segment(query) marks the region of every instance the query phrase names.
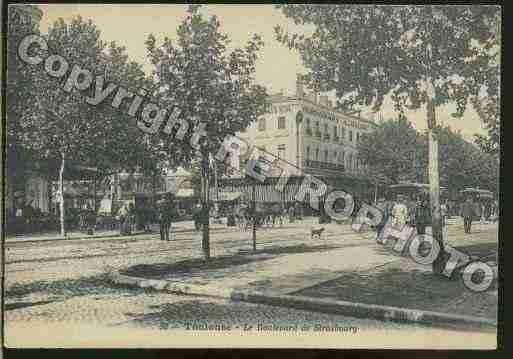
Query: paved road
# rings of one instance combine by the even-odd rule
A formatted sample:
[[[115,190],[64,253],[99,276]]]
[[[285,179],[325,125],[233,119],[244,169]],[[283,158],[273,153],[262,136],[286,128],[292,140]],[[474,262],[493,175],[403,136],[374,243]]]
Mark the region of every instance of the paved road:
[[[228,303],[223,301],[202,298],[178,296],[133,289],[115,288],[107,284],[102,277],[108,267],[121,268],[137,264],[170,263],[186,259],[202,257],[200,233],[179,233],[173,242],[161,242],[155,234],[122,239],[118,238],[91,241],[83,240],[72,240],[7,244],[5,253],[6,267],[6,312],[5,317],[8,331],[30,323],[74,323],[121,327],[171,329],[182,326],[191,318],[199,318],[203,321],[217,323],[225,321],[229,325],[281,323],[288,324],[312,322],[334,323],[339,326],[352,326],[361,328],[409,330],[413,326],[360,319],[243,303]],[[265,229],[258,231],[257,248],[319,245],[318,240],[310,240],[310,230],[314,222],[307,220],[300,224],[286,225],[282,228]],[[231,254],[252,249],[250,232],[243,232],[235,228],[211,234],[212,256]],[[339,248],[350,246],[375,246],[371,233],[356,234],[346,225],[328,224],[322,241],[327,245]],[[469,245],[483,241],[493,241],[496,237],[497,225],[475,226],[475,232],[470,237],[463,234],[461,223],[449,227],[451,242],[460,245]]]

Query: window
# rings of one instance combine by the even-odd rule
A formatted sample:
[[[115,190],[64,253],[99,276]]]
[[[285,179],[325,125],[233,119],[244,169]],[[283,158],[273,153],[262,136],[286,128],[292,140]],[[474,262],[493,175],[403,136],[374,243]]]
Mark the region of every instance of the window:
[[[307,146],[306,153],[306,157],[307,161],[310,160],[310,146]]]
[[[265,131],[266,127],[266,119],[264,118],[260,118],[258,121],[258,130],[261,131]]]
[[[341,154],[339,158],[339,162],[343,165],[345,165],[345,152],[341,152]]]
[[[351,169],[352,167],[353,157],[351,153],[348,156],[348,169]]]
[[[286,127],[285,118],[284,116],[280,116],[279,118],[278,116],[278,123],[277,125],[278,129],[285,129]]]
[[[333,126],[333,137],[336,138],[337,136],[337,126]]]
[[[326,133],[327,135],[328,131],[328,124],[325,124],[324,127],[324,133]]]
[[[280,159],[284,159],[285,158],[285,154],[286,146],[284,144],[280,144],[279,146],[278,144],[278,156]]]
[[[350,129],[349,134],[349,141],[352,142],[353,140],[353,133]]]
[[[326,148],[324,155],[325,161],[323,162],[328,162],[328,151]]]
[[[345,127],[342,127],[341,132],[341,139],[345,140]]]
[[[333,153],[333,162],[336,163],[337,161],[337,153],[335,150]]]
[[[315,160],[318,161],[319,159],[319,148],[317,148],[316,151]]]

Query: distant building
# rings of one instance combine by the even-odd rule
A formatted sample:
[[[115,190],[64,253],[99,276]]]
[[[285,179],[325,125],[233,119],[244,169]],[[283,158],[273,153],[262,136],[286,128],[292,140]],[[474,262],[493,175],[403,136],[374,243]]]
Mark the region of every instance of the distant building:
[[[363,167],[362,161],[358,158],[357,145],[361,135],[371,131],[374,122],[357,116],[351,115],[335,110],[327,96],[318,96],[313,93],[305,94],[300,76],[298,76],[296,87],[296,94],[292,96],[286,96],[282,93],[269,96],[269,112],[250,125],[246,131],[236,134],[251,145],[265,150],[299,168],[296,174],[308,174],[322,176],[331,176],[343,174],[358,174]],[[297,123],[298,112],[302,114],[302,123]]]

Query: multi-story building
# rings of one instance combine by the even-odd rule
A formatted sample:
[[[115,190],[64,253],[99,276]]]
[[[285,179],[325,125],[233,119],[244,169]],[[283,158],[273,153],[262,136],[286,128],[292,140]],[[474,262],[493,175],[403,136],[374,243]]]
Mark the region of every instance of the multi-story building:
[[[308,174],[320,176],[335,176],[343,174],[355,175],[360,173],[363,168],[363,162],[358,158],[357,145],[361,135],[370,131],[374,123],[361,117],[340,112],[333,107],[327,96],[318,96],[313,93],[305,94],[302,81],[298,75],[295,96],[287,96],[282,93],[269,96],[269,111],[237,136],[244,139],[251,145],[265,150],[297,167],[297,175]]]

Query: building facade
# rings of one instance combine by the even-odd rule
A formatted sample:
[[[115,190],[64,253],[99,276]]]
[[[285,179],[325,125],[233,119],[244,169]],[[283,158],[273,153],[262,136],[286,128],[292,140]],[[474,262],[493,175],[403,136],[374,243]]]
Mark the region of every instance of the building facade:
[[[372,130],[374,123],[358,116],[349,115],[336,110],[327,96],[317,96],[313,94],[305,94],[302,83],[299,76],[296,85],[296,94],[292,96],[286,96],[281,93],[269,96],[269,105],[267,113],[249,126],[246,131],[236,134],[251,145],[264,150],[297,167],[296,175],[310,174],[320,176],[335,176],[343,174],[356,175],[361,173],[364,165],[358,157],[357,145],[361,135]]]

